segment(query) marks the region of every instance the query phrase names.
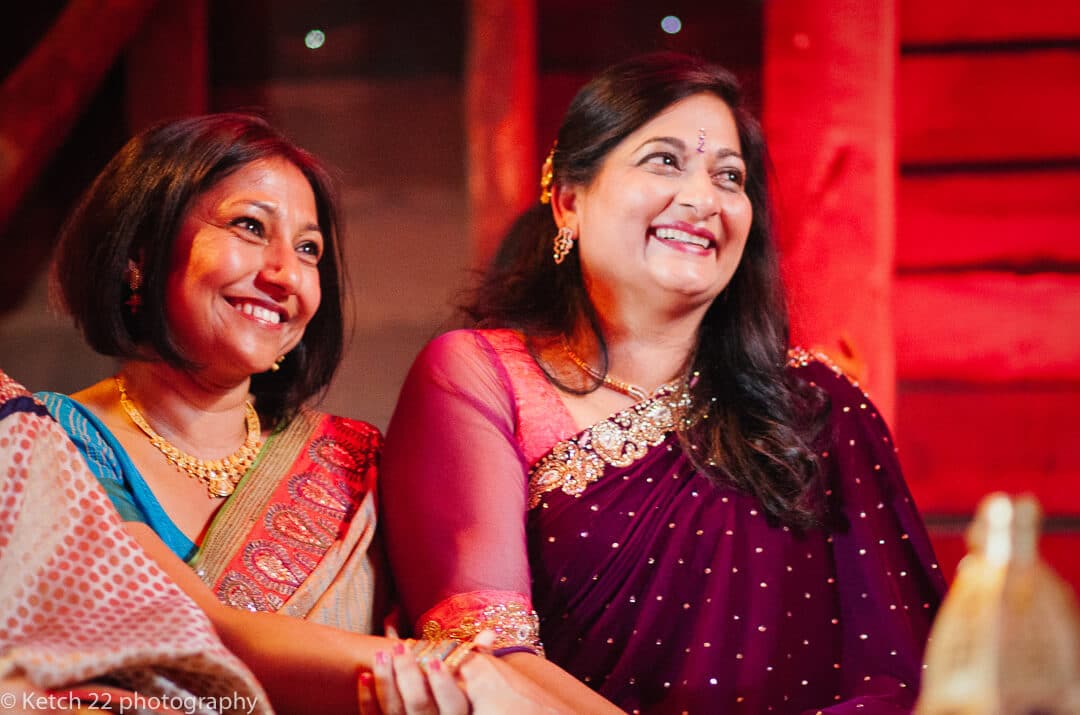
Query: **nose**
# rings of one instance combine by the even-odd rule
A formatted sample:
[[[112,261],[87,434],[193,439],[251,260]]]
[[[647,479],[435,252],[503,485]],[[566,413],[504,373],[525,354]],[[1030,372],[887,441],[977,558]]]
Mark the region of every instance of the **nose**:
[[[300,260],[289,241],[281,240],[272,240],[264,247],[263,260],[263,265],[257,276],[261,289],[265,290],[276,299],[281,299],[297,291],[301,277],[301,267]]]
[[[681,205],[692,209],[695,219],[699,220],[711,217],[719,211],[718,191],[706,166],[700,166],[686,172],[680,185],[676,200]]]

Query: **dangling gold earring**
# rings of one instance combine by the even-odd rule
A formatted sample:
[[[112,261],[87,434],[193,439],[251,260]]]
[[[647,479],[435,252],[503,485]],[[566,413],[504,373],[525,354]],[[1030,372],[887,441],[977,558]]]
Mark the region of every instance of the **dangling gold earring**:
[[[139,292],[143,282],[143,277],[138,264],[134,260],[129,259],[127,269],[125,273],[126,281],[130,290],[130,295],[125,303],[129,308],[132,315],[137,314],[138,310],[142,303],[142,299]]]
[[[575,234],[574,230],[567,226],[562,226],[554,238],[553,249],[553,257],[556,264],[561,264],[569,254],[574,247]]]
[[[275,372],[279,371],[283,362],[285,358],[285,355],[280,355],[270,367],[270,372]]]

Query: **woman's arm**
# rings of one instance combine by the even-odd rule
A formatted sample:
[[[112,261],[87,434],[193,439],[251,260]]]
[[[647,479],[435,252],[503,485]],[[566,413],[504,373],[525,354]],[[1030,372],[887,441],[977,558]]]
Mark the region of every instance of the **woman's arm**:
[[[475,600],[482,602],[491,594],[516,594],[530,604],[530,576],[525,529],[528,466],[514,436],[516,409],[508,377],[487,341],[476,332],[458,331],[437,338],[421,353],[408,376],[387,434],[380,479],[382,518],[393,571],[409,623],[414,623],[432,608],[459,594],[487,592]],[[517,652],[495,663],[480,658],[461,669],[476,711],[529,711],[523,703],[553,708],[555,712],[619,712],[615,708],[574,677],[537,655]],[[481,623],[499,631],[498,615]]]
[[[924,645],[945,586],[923,524],[903,478],[891,434],[870,398],[847,379],[818,361],[802,368],[799,374],[827,391],[831,400],[830,438],[822,459],[830,490],[830,506],[840,523],[830,539],[836,569],[837,593],[840,601],[839,656],[843,675],[842,700],[819,709],[823,713],[888,712],[909,712],[918,691]]]
[[[361,670],[372,670],[392,685],[381,715],[425,713],[450,715],[469,712],[468,702],[448,673],[422,674],[411,654],[397,642],[382,637],[357,634],[280,614],[239,610],[223,604],[187,565],[178,559],[147,525],[139,522],[125,522],[124,527],[155,562],[207,615],[225,646],[248,666],[266,690],[276,711],[282,713],[308,713],[315,712],[356,713],[363,702],[370,705],[369,691],[357,682]]]
[[[207,615],[225,646],[249,667],[266,690],[276,711],[284,713],[330,712],[357,713],[357,677],[361,668],[372,668],[376,651],[389,651],[392,643],[385,638],[355,634],[279,614],[239,610],[223,604],[187,565],[178,559],[145,523],[125,522],[124,527],[155,562]]]

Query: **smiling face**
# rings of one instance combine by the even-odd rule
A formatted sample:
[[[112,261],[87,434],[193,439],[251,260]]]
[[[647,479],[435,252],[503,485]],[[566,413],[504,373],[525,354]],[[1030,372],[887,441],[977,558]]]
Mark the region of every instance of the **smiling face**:
[[[255,161],[231,173],[193,200],[181,223],[174,246],[166,293],[166,317],[183,355],[201,366],[211,379],[240,380],[269,369],[277,357],[291,350],[302,339],[304,330],[318,308],[321,296],[318,263],[324,249],[324,238],[319,230],[315,198],[309,181],[295,165],[279,157]]]
[[[752,220],[752,207],[745,190],[746,170],[734,117],[726,102],[711,94],[696,94],[677,102],[632,133],[608,153],[594,179],[586,186],[560,187],[554,200],[557,224],[576,229],[583,275],[591,299],[602,317],[642,302],[666,314],[685,314],[688,310],[702,314],[730,281],[742,256]]]

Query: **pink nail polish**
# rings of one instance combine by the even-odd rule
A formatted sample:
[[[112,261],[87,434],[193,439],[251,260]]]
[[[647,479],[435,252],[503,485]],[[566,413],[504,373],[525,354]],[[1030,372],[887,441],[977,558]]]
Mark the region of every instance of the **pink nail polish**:
[[[394,644],[393,649],[393,653],[396,655],[403,655],[405,652],[404,644],[399,642]]]
[[[442,662],[438,660],[432,660],[427,663],[427,667],[430,671],[437,672],[442,672]]]
[[[375,654],[375,661],[376,665],[387,665],[387,652],[379,650]]]

